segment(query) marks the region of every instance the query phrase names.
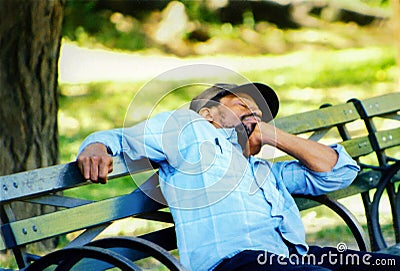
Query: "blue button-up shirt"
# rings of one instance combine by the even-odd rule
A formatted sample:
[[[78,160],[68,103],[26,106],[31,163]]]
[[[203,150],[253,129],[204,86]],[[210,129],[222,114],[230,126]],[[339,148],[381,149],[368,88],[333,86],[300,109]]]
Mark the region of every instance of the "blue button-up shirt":
[[[160,114],[132,127],[94,133],[83,142],[80,151],[89,144],[96,142],[104,143],[115,156],[123,152],[132,159],[138,159],[146,157],[159,164],[160,187],[168,204],[174,220],[181,263],[189,270],[210,270],[225,258],[230,257],[244,250],[263,250],[280,255],[290,256],[286,243],[291,244],[303,255],[308,249],[305,239],[305,233],[298,209],[291,194],[300,194],[319,195],[348,186],[355,177],[359,168],[355,162],[340,145],[331,146],[340,154],[337,163],[331,172],[313,172],[297,161],[272,162],[254,157],[245,158],[237,141],[237,135],[234,129],[217,129],[195,112],[188,110],[178,110]]]

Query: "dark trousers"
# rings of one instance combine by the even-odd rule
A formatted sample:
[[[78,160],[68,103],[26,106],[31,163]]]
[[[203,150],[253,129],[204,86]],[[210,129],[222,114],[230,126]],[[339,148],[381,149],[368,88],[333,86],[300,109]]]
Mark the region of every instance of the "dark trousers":
[[[238,270],[271,271],[275,270],[280,271],[292,270],[315,271],[338,270],[373,271],[377,270],[386,271],[396,271],[400,270],[400,256],[351,250],[347,250],[339,252],[337,248],[329,247],[325,247],[311,246],[307,255],[300,255],[296,253],[292,253],[288,258],[263,251],[245,250],[229,259],[226,259],[213,270],[216,271],[231,271]]]

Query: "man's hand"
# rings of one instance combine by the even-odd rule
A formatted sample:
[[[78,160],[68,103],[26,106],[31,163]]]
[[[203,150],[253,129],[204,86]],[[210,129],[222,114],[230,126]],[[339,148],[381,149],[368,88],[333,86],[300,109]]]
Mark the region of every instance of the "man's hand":
[[[111,156],[107,152],[106,146],[100,143],[94,143],[89,145],[82,151],[77,160],[79,168],[85,179],[90,180],[95,183],[100,183],[105,184],[107,181],[107,177],[109,173],[113,171],[113,160]]]
[[[249,139],[249,151],[251,155],[254,155],[260,152],[262,146],[266,144],[273,146],[275,146],[276,138],[276,131],[274,126],[270,124],[263,122],[260,121],[255,125],[254,130],[250,136]]]

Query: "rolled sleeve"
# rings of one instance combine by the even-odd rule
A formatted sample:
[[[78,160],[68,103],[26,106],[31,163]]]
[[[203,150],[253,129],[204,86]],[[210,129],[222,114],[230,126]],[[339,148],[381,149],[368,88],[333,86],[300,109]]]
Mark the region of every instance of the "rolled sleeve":
[[[162,131],[158,131],[164,126],[165,119],[168,118],[169,114],[165,113],[156,116],[131,127],[108,130],[95,132],[89,135],[82,143],[79,150],[78,155],[89,145],[95,143],[100,143],[106,146],[111,155],[115,156],[123,153],[129,156],[131,160],[140,159],[146,157],[157,162],[164,160],[165,158],[162,147],[162,139],[171,141],[168,133],[163,139]]]
[[[357,175],[357,174],[360,169],[356,162],[348,155],[343,146],[336,144],[331,146],[338,154],[338,161],[331,171],[327,172],[316,172],[309,169],[299,162],[297,161],[288,161],[275,163],[272,169],[277,176],[281,177],[289,192],[293,194],[314,195],[320,195],[344,188],[350,185]]]
[[[195,136],[193,130],[189,124],[193,122],[198,123],[200,118],[203,122],[207,122],[197,114],[190,110],[178,110],[161,113],[147,120],[130,127],[96,132],[88,136],[82,143],[79,150],[78,155],[89,145],[95,143],[101,143],[107,147],[110,153],[114,156],[124,153],[134,160],[143,158],[147,158],[155,162],[162,162],[166,160],[172,164],[179,164],[183,158],[180,151],[190,145],[195,141]]]
[[[78,152],[78,156],[88,145],[96,143],[100,143],[106,146],[109,151],[111,155],[115,156],[121,153],[122,151],[122,136],[123,132],[122,129],[115,129],[111,130],[107,130],[95,132],[86,137],[83,142],[82,142]]]

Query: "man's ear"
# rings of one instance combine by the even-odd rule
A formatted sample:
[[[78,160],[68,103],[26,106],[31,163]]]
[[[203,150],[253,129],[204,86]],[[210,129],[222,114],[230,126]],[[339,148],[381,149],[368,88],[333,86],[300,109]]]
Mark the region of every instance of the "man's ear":
[[[201,109],[200,108],[199,114],[203,117],[208,121],[211,123],[212,123],[214,119],[213,118],[212,112],[211,112],[210,108],[205,107]]]

